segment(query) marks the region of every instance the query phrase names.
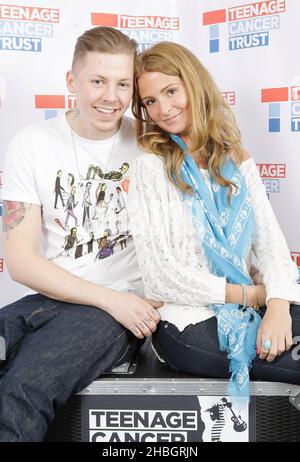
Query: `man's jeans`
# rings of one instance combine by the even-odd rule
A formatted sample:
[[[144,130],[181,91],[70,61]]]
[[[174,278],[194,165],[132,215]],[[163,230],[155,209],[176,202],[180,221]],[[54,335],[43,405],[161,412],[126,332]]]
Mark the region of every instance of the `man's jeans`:
[[[229,361],[226,353],[220,350],[217,329],[217,323],[216,316],[194,325],[189,325],[181,332],[172,324],[165,321],[160,322],[157,330],[153,336],[153,344],[157,352],[165,361],[174,370],[204,377],[223,378],[230,378]],[[262,360],[257,356],[253,361],[250,373],[250,379],[266,381],[282,382],[296,384],[300,385],[300,361],[299,354],[293,354],[293,348],[276,358],[273,362],[269,362]],[[300,338],[300,306],[291,305],[292,329],[292,335],[298,342]],[[265,310],[264,308],[259,311],[263,318]]]
[[[92,307],[72,304],[56,301],[39,294],[26,297],[0,310],[0,334],[6,341],[6,360],[0,362],[0,442],[15,441],[42,441],[57,408],[63,406],[71,395],[78,392],[88,385],[102,373],[127,360],[139,349],[143,342],[137,338],[103,310]]]

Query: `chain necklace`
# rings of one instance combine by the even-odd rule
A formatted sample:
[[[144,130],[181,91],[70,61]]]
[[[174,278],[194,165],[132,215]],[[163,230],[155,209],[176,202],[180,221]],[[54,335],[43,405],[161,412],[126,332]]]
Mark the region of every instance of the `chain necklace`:
[[[81,174],[76,144],[75,136],[73,126],[75,120],[78,116],[79,114],[79,110],[73,109],[72,112],[70,127],[71,131],[72,144],[76,165],[78,177],[80,182],[85,179]],[[112,154],[114,150],[114,146],[120,130],[120,126],[119,128],[113,136],[111,147],[109,153],[108,159],[105,166],[106,170],[109,168],[112,156]]]

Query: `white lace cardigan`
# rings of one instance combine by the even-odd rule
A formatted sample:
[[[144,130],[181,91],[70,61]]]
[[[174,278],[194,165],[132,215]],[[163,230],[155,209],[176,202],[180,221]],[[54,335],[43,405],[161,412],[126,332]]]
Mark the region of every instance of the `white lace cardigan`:
[[[164,306],[160,309],[161,319],[175,324],[180,331],[188,325],[203,321],[213,316],[213,312],[209,308],[210,304],[225,302],[225,278],[215,276],[209,272],[208,264],[203,248],[195,235],[190,214],[181,198],[181,194],[167,178],[163,160],[156,155],[144,154],[137,158],[133,167],[129,191],[128,204],[131,226],[143,280],[146,297],[164,301]],[[279,298],[300,304],[300,286],[296,283],[298,276],[298,270],[290,255],[288,248],[266,194],[255,163],[253,159],[249,159],[240,164],[240,170],[247,183],[253,206],[256,223],[256,237],[246,264],[250,268],[253,252],[256,258],[255,265],[262,275],[268,298]],[[208,184],[208,171],[201,170]]]

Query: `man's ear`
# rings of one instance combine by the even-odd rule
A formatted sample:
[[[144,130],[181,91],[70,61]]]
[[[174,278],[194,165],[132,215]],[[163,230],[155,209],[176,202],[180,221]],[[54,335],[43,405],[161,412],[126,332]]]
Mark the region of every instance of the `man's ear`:
[[[72,70],[69,70],[66,75],[66,84],[69,92],[74,94],[75,92],[76,94],[75,87],[75,79],[74,74]]]

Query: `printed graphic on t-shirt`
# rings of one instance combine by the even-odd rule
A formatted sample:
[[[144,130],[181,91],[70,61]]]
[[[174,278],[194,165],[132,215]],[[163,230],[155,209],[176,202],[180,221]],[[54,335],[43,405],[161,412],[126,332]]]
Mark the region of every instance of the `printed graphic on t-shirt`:
[[[128,192],[129,179],[126,175],[130,165],[124,161],[119,169],[105,172],[99,165],[89,165],[85,177],[76,183],[74,173],[58,170],[54,184],[54,197],[53,206],[56,211],[55,223],[65,231],[65,236],[61,246],[62,250],[59,255],[77,259],[87,254],[94,253],[94,260],[107,258],[127,247],[127,240],[132,237],[128,230],[128,221],[125,196]]]

